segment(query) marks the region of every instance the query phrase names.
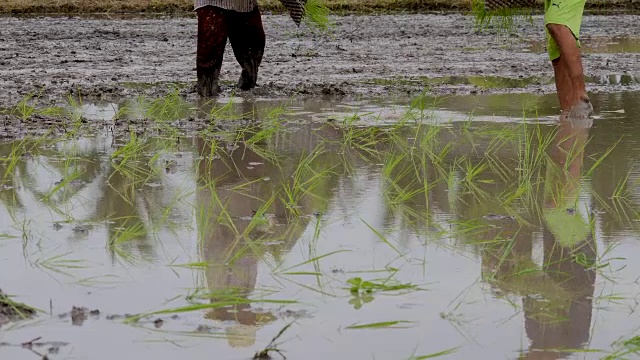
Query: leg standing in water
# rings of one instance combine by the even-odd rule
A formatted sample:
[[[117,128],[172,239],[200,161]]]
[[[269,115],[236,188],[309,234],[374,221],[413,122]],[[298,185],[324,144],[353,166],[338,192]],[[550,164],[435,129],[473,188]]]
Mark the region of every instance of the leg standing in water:
[[[544,21],[548,39],[548,53],[554,69],[556,86],[562,112],[576,116],[589,117],[593,111],[586,89],[580,51],[579,37],[583,11],[586,0],[545,0],[545,14]]]
[[[198,18],[197,53],[196,63],[197,73],[197,90],[199,95],[204,97],[215,96],[220,92],[219,77],[226,45],[228,39],[230,40],[236,59],[241,66],[242,71],[238,85],[242,90],[248,90],[256,86],[258,68],[261,62],[265,44],[265,36],[260,13],[256,0],[195,0],[194,7],[197,12]]]

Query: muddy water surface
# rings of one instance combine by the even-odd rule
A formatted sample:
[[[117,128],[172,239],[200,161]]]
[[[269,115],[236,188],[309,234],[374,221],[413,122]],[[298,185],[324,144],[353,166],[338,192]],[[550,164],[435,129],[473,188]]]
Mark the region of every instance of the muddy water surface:
[[[249,359],[291,322],[275,345],[290,359],[407,359],[442,352],[448,358],[594,359],[638,348],[622,341],[638,337],[639,209],[640,93],[593,94],[596,115],[592,125],[586,121],[558,122],[555,96],[523,95],[456,96],[384,102],[333,102],[312,100],[288,103],[274,100],[237,99],[227,110],[214,110],[219,118],[245,113],[258,120],[216,130],[202,129],[189,136],[174,136],[159,118],[148,127],[160,126],[162,137],[119,135],[106,127],[87,137],[35,138],[1,144],[3,184],[0,194],[0,286],[15,299],[43,310],[35,319],[4,325],[0,330],[0,355],[8,359],[67,359],[152,358],[156,359],[197,358]],[[87,104],[75,108],[90,122],[109,121],[134,101]],[[202,116],[211,112],[211,106],[193,106],[175,117]]]

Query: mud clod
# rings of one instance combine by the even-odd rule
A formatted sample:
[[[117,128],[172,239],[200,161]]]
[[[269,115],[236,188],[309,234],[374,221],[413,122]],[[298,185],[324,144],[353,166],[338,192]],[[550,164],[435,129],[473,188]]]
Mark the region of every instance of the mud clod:
[[[79,326],[83,325],[83,324],[87,317],[86,314],[87,309],[86,308],[82,308],[76,307],[74,306],[71,312],[72,325]]]
[[[79,307],[73,306],[71,313],[72,324],[75,326],[82,326],[89,316],[97,317],[100,315],[100,311],[96,309],[90,310],[85,307]]]

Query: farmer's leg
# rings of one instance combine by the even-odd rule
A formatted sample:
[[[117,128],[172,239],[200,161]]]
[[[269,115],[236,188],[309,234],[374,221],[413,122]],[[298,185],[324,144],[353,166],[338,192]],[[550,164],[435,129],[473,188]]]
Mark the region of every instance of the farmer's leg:
[[[197,64],[198,94],[202,96],[213,96],[218,94],[220,90],[218,83],[225,48],[227,40],[228,28],[225,10],[214,6],[205,6],[197,10],[198,18],[198,26]]]
[[[588,97],[585,86],[583,69],[581,60],[579,36],[585,0],[545,0],[545,29],[548,35],[548,45],[549,57],[553,64],[559,100],[563,111],[568,111],[578,104],[588,103]]]
[[[560,60],[560,58],[558,58],[554,60],[553,59],[552,63],[554,71],[554,76],[558,97],[560,104],[562,110],[565,111],[571,108],[573,93],[572,88],[573,88],[571,80],[569,76],[569,70],[568,70],[565,62]]]
[[[234,14],[234,21],[230,24],[229,37],[234,54],[238,62],[242,66],[242,71],[238,86],[243,90],[248,90],[256,86],[258,70],[262,60],[266,40],[259,8],[256,6],[251,12]]]
[[[560,56],[554,61],[554,69],[560,72],[561,79],[557,79],[555,82],[568,83],[570,92],[569,94],[560,94],[561,90],[566,88],[564,83],[558,91],[563,110],[568,110],[582,98],[588,98],[586,91],[582,64],[580,50],[576,42],[576,39],[570,29],[564,25],[550,24],[547,27],[551,35],[557,44],[560,51]],[[562,105],[563,97],[570,102]],[[556,62],[559,66],[555,66]]]

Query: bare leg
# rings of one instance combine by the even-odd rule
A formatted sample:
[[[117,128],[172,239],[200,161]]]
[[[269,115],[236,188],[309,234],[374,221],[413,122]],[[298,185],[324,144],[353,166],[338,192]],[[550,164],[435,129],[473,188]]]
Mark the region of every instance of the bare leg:
[[[558,96],[561,108],[563,111],[567,111],[571,108],[573,99],[573,86],[567,70],[565,62],[560,60],[562,58],[558,58],[552,61],[555,76],[554,77]]]
[[[561,105],[562,111],[569,111],[575,106],[583,102],[588,102],[588,97],[584,80],[584,76],[580,50],[576,43],[576,39],[570,29],[564,25],[556,24],[547,24],[549,32],[559,46],[561,55],[554,62],[554,68],[558,95]]]
[[[200,96],[207,97],[217,95],[220,91],[218,81],[222,64],[224,52],[227,40],[228,28],[225,10],[212,6],[205,6],[197,10],[198,16],[198,37],[197,58],[196,62],[198,83],[197,89]]]
[[[237,61],[242,66],[242,71],[238,86],[243,90],[248,90],[256,86],[258,70],[262,59],[266,41],[260,12],[258,6],[254,10],[248,13],[240,13],[234,14],[234,19],[230,22],[229,37],[233,51]]]

